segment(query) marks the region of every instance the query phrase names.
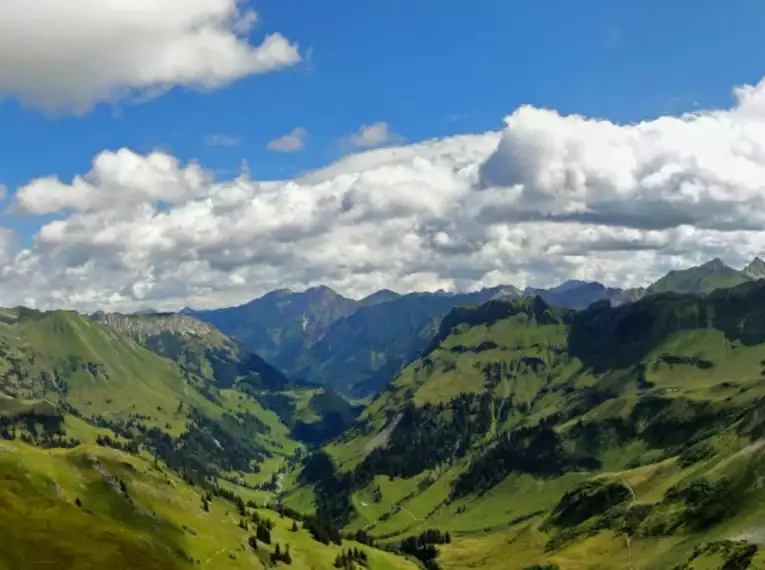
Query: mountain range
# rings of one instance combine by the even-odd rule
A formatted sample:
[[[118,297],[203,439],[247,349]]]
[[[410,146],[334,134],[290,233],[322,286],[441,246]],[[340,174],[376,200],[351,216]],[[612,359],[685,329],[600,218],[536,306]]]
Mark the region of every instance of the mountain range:
[[[0,320],[0,570],[48,568],[51,563],[76,570],[121,569],[259,568],[482,569],[724,569],[765,567],[761,521],[765,467],[765,263],[756,260],[740,272],[717,260],[670,274],[643,290],[622,290],[574,280],[552,289],[493,288],[471,293],[378,293],[356,302],[321,286],[302,293],[275,291],[244,306],[209,312],[117,314],[1,309]]]
[[[298,486],[285,498],[286,504],[301,505],[309,492],[320,510],[351,528],[361,528],[376,536],[423,536],[433,527],[460,537],[461,546],[443,546],[437,560],[447,568],[760,568],[765,560],[759,550],[762,490],[755,482],[765,468],[763,412],[765,399],[765,282],[749,282],[704,296],[663,292],[615,307],[605,300],[579,311],[552,306],[540,297],[455,308],[444,318],[429,347],[372,402],[349,432],[322,450],[321,458],[305,464]]]
[[[415,359],[427,344],[439,320],[454,307],[496,300],[508,300],[537,295],[552,305],[581,310],[596,302],[606,300],[615,305],[635,301],[648,294],[667,292],[706,294],[716,289],[732,286],[765,276],[765,262],[756,257],[747,267],[739,271],[716,259],[697,267],[671,272],[646,288],[624,289],[607,287],[599,283],[573,280],[549,289],[529,288],[521,290],[512,286],[501,286],[467,293],[423,292],[401,295],[385,289],[358,301],[345,297],[326,287],[316,287],[303,292],[280,290],[272,292],[241,306],[207,311],[184,309],[183,313],[213,325],[265,359],[288,376],[305,380],[356,397],[368,397],[378,392],[396,372]]]

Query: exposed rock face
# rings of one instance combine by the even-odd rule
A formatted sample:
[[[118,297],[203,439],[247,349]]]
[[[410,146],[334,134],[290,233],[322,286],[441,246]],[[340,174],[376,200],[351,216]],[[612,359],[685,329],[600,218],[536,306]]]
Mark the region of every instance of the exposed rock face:
[[[743,269],[743,272],[753,279],[761,279],[765,278],[765,261],[756,256],[753,261]]]
[[[91,319],[102,323],[117,331],[139,340],[165,333],[170,333],[185,336],[191,336],[204,337],[210,335],[221,335],[212,325],[186,315],[180,314],[126,315],[118,313],[110,313],[98,312],[91,315]]]

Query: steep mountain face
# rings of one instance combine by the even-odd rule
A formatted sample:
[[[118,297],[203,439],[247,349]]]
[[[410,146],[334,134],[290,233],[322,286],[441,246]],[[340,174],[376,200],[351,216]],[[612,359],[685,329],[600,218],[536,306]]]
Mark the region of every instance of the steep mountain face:
[[[100,312],[90,316],[93,320],[100,322],[130,338],[142,346],[153,352],[177,362],[182,368],[197,376],[213,381],[220,388],[229,388],[240,381],[254,389],[283,390],[291,384],[284,375],[251,351],[246,350],[242,345],[220,332],[213,326],[188,315],[178,314],[158,314],[126,315]]]
[[[325,315],[325,326],[316,328],[312,331],[296,332],[297,323],[288,319],[302,318],[302,313],[284,314],[282,320],[273,324],[271,339],[289,338],[283,345],[274,340],[270,345],[274,355],[271,361],[291,377],[329,387],[342,393],[365,397],[378,392],[403,367],[414,360],[428,344],[438,322],[453,307],[485,302],[492,299],[517,299],[525,294],[513,286],[500,286],[469,293],[416,293],[401,295],[388,291],[381,291],[360,301],[353,307],[344,301],[342,311],[333,314],[337,317],[331,323],[329,314]],[[557,288],[546,290],[532,290],[553,304],[575,308],[583,308],[596,301],[607,300],[617,305],[638,298],[642,294],[605,287],[596,283],[570,282]],[[236,320],[239,308],[208,312],[192,313],[195,317],[230,329],[222,329],[252,348],[246,339],[253,339],[253,331],[243,332],[247,324],[260,322],[256,315],[260,300],[251,303],[252,319],[240,322]],[[231,322],[218,318],[224,313],[232,318]],[[284,295],[278,292],[269,295]]]
[[[306,463],[301,482],[286,501],[313,491],[317,506],[328,516],[337,516],[350,529],[361,528],[388,541],[436,528],[466,539],[459,547],[444,546],[438,559],[446,569],[470,566],[469,544],[480,539],[482,567],[500,567],[510,559],[522,567],[549,563],[573,569],[590,548],[614,553],[601,568],[675,568],[695,559],[708,562],[722,546],[711,544],[732,536],[749,537],[757,525],[756,504],[765,494],[753,481],[763,470],[765,451],[757,440],[765,431],[762,411],[765,400],[765,282],[748,282],[732,289],[699,296],[664,293],[614,307],[606,300],[581,311],[553,307],[539,296],[510,302],[494,301],[474,307],[457,307],[445,317],[424,355],[404,369],[367,409],[352,430],[324,450],[323,476],[315,476],[319,461]],[[720,565],[733,556],[740,544],[731,545]],[[625,536],[630,539],[631,551],[624,548]]]
[[[99,414],[122,417],[132,413],[147,415],[157,423],[185,423],[185,419],[174,418],[172,413],[181,401],[189,405],[202,405],[206,400],[189,386],[181,371],[171,362],[143,349],[121,334],[74,312],[59,311],[43,313],[26,309],[3,310],[3,318],[0,324],[0,390],[7,395],[22,400],[48,400],[67,403],[84,415]]]
[[[264,357],[291,377],[359,396],[366,396],[379,390],[401,367],[415,358],[427,343],[436,321],[457,304],[480,302],[492,298],[515,298],[519,293],[516,288],[499,287],[468,294],[444,295],[425,293],[402,295],[383,290],[357,302],[340,296],[326,288],[310,289],[304,293],[276,291],[241,307],[211,311],[185,311],[186,315],[210,323]]]
[[[430,340],[440,318],[455,306],[479,302],[495,295],[518,295],[511,291],[487,290],[482,292],[460,295],[411,294],[398,297],[391,301],[360,308],[348,318],[338,321],[329,327],[322,339],[309,348],[297,361],[296,375],[324,385],[329,385],[340,392],[366,396],[377,392],[404,366],[418,357]]]
[[[288,290],[277,290],[241,306],[207,311],[185,311],[189,315],[212,324],[222,332],[234,338],[281,370],[289,371],[293,362],[301,352],[320,339],[331,324],[355,311],[358,305],[357,301],[346,298],[326,287],[316,287],[301,293],[295,293]]]
[[[752,279],[745,271],[737,270],[727,265],[719,259],[715,259],[702,265],[683,270],[672,271],[648,287],[648,294],[668,292],[695,294],[708,294],[715,290],[734,287]]]
[[[131,315],[96,313],[91,318],[108,326],[153,352],[176,362],[188,377],[204,380],[196,388],[206,396],[223,403],[235,393],[248,395],[256,401],[249,403],[250,408],[261,406],[272,411],[290,431],[290,436],[298,441],[315,444],[319,444],[337,436],[350,426],[361,410],[335,392],[294,383],[258,356],[212,326],[185,314],[153,314]],[[257,410],[261,416],[263,410]]]
[[[765,261],[756,256],[754,260],[743,269],[743,273],[752,279],[761,279],[765,278]]]

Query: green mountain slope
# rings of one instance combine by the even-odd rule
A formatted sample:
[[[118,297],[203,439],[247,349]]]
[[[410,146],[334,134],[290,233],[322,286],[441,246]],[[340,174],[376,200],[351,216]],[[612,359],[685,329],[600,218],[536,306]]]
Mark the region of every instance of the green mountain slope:
[[[360,410],[338,394],[322,389],[296,385],[264,360],[209,324],[184,314],[153,314],[131,315],[97,313],[91,317],[115,330],[155,353],[175,361],[200,392],[221,405],[241,412],[245,410],[270,426],[271,441],[291,450],[294,446],[290,439],[311,443],[322,443],[342,433],[353,421]],[[278,419],[270,418],[267,410]]]
[[[584,559],[590,568],[718,568],[751,547],[753,568],[765,561],[755,545],[761,517],[759,476],[765,388],[765,282],[749,282],[733,289],[714,292],[704,297],[672,294],[655,295],[615,308],[605,301],[580,312],[552,307],[539,298],[454,309],[444,320],[434,341],[424,355],[405,369],[362,415],[355,428],[313,458],[289,480],[294,482],[285,500],[297,508],[312,504],[326,515],[392,543],[433,528],[452,533],[451,544],[438,546],[443,568],[522,568],[536,564],[556,564],[561,568],[580,568]],[[731,545],[720,541],[736,538],[748,541]]]
[[[156,455],[191,479],[222,477],[231,478],[257,474],[263,462],[289,456],[300,448],[276,413],[265,408],[255,394],[224,382],[218,387],[215,377],[197,376],[194,366],[180,367],[174,362],[142,347],[118,330],[77,313],[63,311],[45,312],[14,309],[3,311],[0,323],[0,396],[0,413],[7,432],[46,446],[72,445],[72,440],[95,441],[91,431],[84,429],[87,438],[83,439],[71,424],[102,428],[103,445],[138,452],[142,450]],[[202,354],[191,335],[162,345],[174,347],[184,364],[205,362],[185,358]],[[153,339],[172,340],[167,330],[158,336],[142,336],[148,327],[164,327],[168,324],[142,317],[133,317],[139,324],[130,333],[151,345]],[[36,402],[41,402],[51,410],[40,414]]]
[[[290,382],[285,376],[261,358],[209,324],[183,314],[156,314],[130,315],[97,313],[90,317],[123,334],[151,351],[175,361],[184,369],[197,376],[210,380],[219,388],[230,388],[240,381],[254,389],[281,390],[289,386]]]
[[[211,403],[190,387],[180,370],[173,363],[142,348],[124,336],[77,313],[61,311],[43,313],[25,309],[5,310],[0,327],[0,389],[4,394],[20,399],[48,399],[54,402],[64,402],[84,416],[105,415],[115,420],[126,419],[130,414],[144,416],[151,425],[171,425],[170,431],[177,432],[186,424],[186,418],[175,413],[180,404],[211,410]]]
[[[280,391],[266,390],[262,376],[275,373],[258,358],[257,380],[221,376],[209,351],[224,351],[231,365],[250,358],[237,345],[207,325],[176,316],[100,316],[96,320],[71,312],[40,312],[14,308],[0,313],[0,565],[1,569],[63,567],[76,569],[105,568],[270,568],[277,539],[282,550],[289,544],[293,567],[330,568],[340,552],[339,546],[316,541],[302,524],[262,507],[277,504],[281,473],[299,448],[278,416],[261,405],[261,396],[282,397],[289,390],[297,390],[291,398],[306,400],[295,416],[322,419],[337,414],[349,423],[346,401],[322,390],[297,389],[279,382]],[[401,557],[345,540],[342,546],[364,552],[368,563],[391,570],[417,567]],[[271,545],[260,541],[256,551],[248,542],[257,521],[266,517],[273,522]],[[140,346],[138,342],[175,359],[178,363]]]
[[[341,549],[338,545],[321,543],[310,536],[303,523],[258,506],[238,505],[227,497],[210,495],[203,489],[191,486],[163,466],[143,458],[96,446],[81,446],[72,450],[45,451],[22,444],[0,440],[0,570],[33,570],[56,567],[78,570],[114,569],[181,570],[193,568],[229,570],[269,568],[287,564],[270,560],[278,544],[281,552],[289,548],[292,568],[321,570],[331,568]],[[382,570],[415,570],[417,566],[401,557],[344,539],[341,548],[363,551],[370,568]],[[257,549],[253,549],[249,538],[258,534],[256,521],[271,521],[270,543],[256,539]]]
[[[727,265],[719,259],[715,259],[702,265],[683,270],[672,271],[648,287],[648,294],[670,292],[696,294],[706,294],[718,289],[723,289],[737,286],[752,279],[746,271],[739,271]]]

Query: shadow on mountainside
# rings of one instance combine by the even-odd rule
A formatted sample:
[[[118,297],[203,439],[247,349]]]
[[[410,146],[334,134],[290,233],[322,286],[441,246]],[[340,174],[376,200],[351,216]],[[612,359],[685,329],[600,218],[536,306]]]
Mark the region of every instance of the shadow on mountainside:
[[[705,297],[665,293],[647,297],[634,303],[613,307],[607,302],[597,303],[575,315],[572,320],[568,338],[568,352],[573,357],[579,358],[585,367],[597,372],[639,364],[652,351],[676,332],[703,329],[715,329],[723,332],[728,340],[740,342],[745,345],[755,345],[765,342],[765,281],[747,283],[731,289],[719,290]]]

